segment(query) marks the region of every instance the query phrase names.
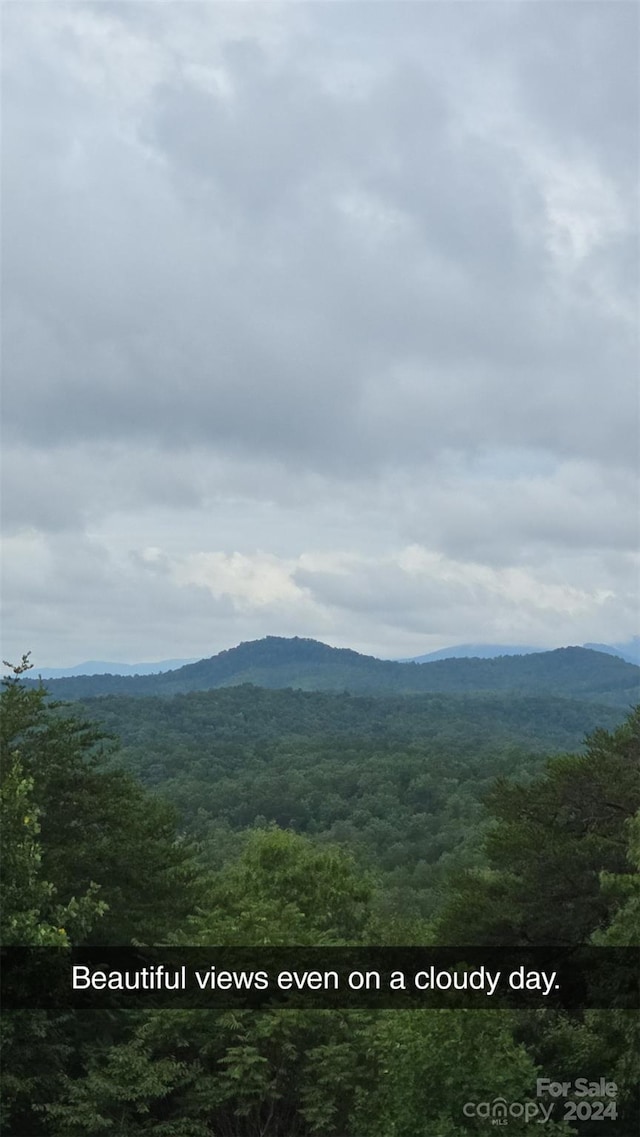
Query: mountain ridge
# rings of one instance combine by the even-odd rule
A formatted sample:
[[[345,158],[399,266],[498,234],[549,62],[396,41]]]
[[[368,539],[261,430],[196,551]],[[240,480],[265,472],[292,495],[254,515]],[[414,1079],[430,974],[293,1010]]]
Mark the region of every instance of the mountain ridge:
[[[104,675],[128,676],[157,674],[175,670],[200,661],[199,657],[171,658],[158,661],[129,663],[101,660],[88,660],[64,667],[56,666],[45,666],[38,668],[38,674],[44,679],[67,678],[83,676]],[[372,656],[385,661],[425,663],[446,659],[475,658],[486,659],[499,657],[547,652],[555,649],[549,647],[517,644],[473,643],[461,643],[411,657]],[[589,642],[579,645],[586,649],[617,656],[630,663],[640,664],[640,637],[636,636],[622,644],[613,644]]]
[[[183,666],[197,661],[197,657],[189,658],[175,658],[152,662],[142,662],[131,664],[112,661],[94,660],[89,660],[67,667],[46,667],[38,668],[38,673],[45,679],[68,678],[108,674],[117,675],[145,675],[156,674],[178,669]]]
[[[473,643],[464,643],[412,657],[403,657],[397,662],[416,662],[421,663],[453,658],[493,658],[504,655],[520,655],[541,653],[555,649],[529,645]],[[584,649],[616,656],[628,662],[636,665],[640,664],[640,637],[634,637],[624,644],[586,643],[581,645]]]
[[[542,647],[536,647],[529,645],[466,643],[411,657],[403,657],[396,662],[408,662],[425,663],[454,658],[478,658],[485,659],[509,656],[531,654],[554,650]]]
[[[448,659],[422,663],[382,660],[344,648],[336,648],[310,638],[270,636],[246,642],[172,671],[151,675],[119,676],[81,676],[48,680],[46,686],[56,698],[76,698],[115,693],[135,695],[170,695],[249,683],[259,687],[327,691],[348,691],[365,694],[439,692],[510,691],[550,693],[626,706],[638,701],[640,668],[613,655],[573,646],[525,655],[504,656],[488,659]]]

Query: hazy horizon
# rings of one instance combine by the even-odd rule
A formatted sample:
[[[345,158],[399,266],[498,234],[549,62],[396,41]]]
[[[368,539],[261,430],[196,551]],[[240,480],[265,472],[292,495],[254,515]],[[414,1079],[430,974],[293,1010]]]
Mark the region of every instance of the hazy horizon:
[[[383,657],[408,657],[463,643],[560,645],[625,642],[638,632],[638,193],[640,118],[637,4],[508,3],[132,3],[34,3],[3,5],[2,289],[4,402],[4,494],[3,656],[13,660],[29,649],[36,667],[74,665],[79,661],[199,658],[263,635],[303,636]]]
[[[452,658],[459,653],[459,657],[469,657],[478,652],[483,659],[502,654],[528,654],[555,650],[560,647],[578,646],[593,650],[599,649],[640,665],[640,637],[636,636],[624,643],[618,644],[587,643],[580,645],[551,645],[535,647],[531,645],[517,644],[457,643],[429,653],[418,653],[412,657],[400,656],[396,654],[377,657],[389,661],[406,662],[426,660],[432,658]],[[31,677],[41,674],[44,679],[67,675],[86,675],[107,673],[101,669],[123,668],[123,672],[111,672],[117,674],[149,674],[176,669],[232,649],[239,644],[229,644],[209,652],[203,657],[169,658],[150,660],[102,660],[93,658],[64,665],[50,662],[46,663],[30,660],[32,668]]]

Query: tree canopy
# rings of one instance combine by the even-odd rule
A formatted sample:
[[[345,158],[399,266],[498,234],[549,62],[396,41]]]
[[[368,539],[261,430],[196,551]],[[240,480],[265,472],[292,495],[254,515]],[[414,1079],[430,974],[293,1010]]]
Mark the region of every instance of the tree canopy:
[[[1,693],[2,943],[47,946],[142,943],[243,946],[425,943],[626,945],[638,941],[639,711],[611,730],[596,729],[578,753],[543,756],[499,732],[482,734],[483,716],[447,718],[452,705],[423,707],[403,734],[401,708],[371,703],[372,731],[355,734],[349,696],[335,697],[335,731],[327,732],[327,709],[303,696],[295,731],[285,731],[278,716],[295,706],[284,691],[282,708],[259,695],[260,720],[254,687],[232,692],[225,712],[213,716],[201,696],[175,702],[177,720],[165,736],[141,710],[123,748],[82,708],[51,702],[43,688],[24,685],[25,658]],[[636,1104],[638,1018],[624,1011],[588,1011],[577,1015],[518,1011],[267,1011],[12,1012],[3,1017],[3,1132],[10,1137],[139,1137],[341,1137],[350,1131],[362,1137],[458,1137],[485,1130],[483,1119],[464,1113],[466,1103],[491,1098],[519,1101],[532,1097],[540,1070],[574,1078],[607,1071],[619,1082],[618,1117],[609,1117],[606,1137],[628,1137]],[[575,1132],[557,1113],[544,1130],[557,1135]],[[513,1118],[510,1133],[529,1133],[525,1120]]]

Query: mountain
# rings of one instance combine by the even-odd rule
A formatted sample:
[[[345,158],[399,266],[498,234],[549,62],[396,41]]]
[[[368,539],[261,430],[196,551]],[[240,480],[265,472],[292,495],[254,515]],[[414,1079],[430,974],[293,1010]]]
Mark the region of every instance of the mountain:
[[[522,645],[468,644],[461,644],[425,654],[399,660],[399,662],[410,662],[423,663],[455,658],[480,658],[484,659],[544,652],[545,648]],[[629,641],[623,644],[586,643],[582,645],[585,649],[617,656],[630,663],[640,665],[640,637],[634,637]]]
[[[479,658],[484,659],[495,658],[499,656],[508,656],[537,653],[545,650],[544,648],[520,645],[465,644],[461,644],[413,657],[401,659],[397,662],[405,662],[424,663],[453,658]]]
[[[547,694],[595,701],[625,708],[639,700],[640,668],[609,654],[573,646],[529,655],[501,656],[494,659],[450,659],[420,664],[379,660],[348,649],[337,649],[312,639],[269,637],[239,645],[214,656],[158,675],[118,676],[83,676],[48,680],[47,687],[56,698],[80,698],[104,694],[167,695],[247,684],[270,688],[292,688],[321,691],[345,691],[361,694],[410,694],[422,692],[459,693],[512,691],[524,694]]]
[[[140,675],[155,674],[179,668],[196,661],[192,659],[170,659],[157,662],[151,662],[130,664],[101,661],[87,661],[68,668],[50,667],[39,668],[38,673],[43,679],[101,675]]]
[[[606,644],[589,643],[584,645],[588,649],[618,656],[624,660],[633,664],[640,665],[640,636],[635,636],[627,643],[610,645]]]

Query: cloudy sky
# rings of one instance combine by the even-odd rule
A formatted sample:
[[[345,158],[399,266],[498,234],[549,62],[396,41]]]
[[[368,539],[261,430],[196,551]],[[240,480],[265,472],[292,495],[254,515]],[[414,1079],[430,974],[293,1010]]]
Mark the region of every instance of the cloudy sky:
[[[385,656],[416,654],[463,641],[550,645],[626,639],[638,629],[638,146],[639,106],[638,5],[633,2],[340,2],[46,2],[4,3],[3,184],[4,654],[11,660],[29,648],[37,665],[67,665],[89,657],[127,661],[206,655],[264,634],[303,635]]]

